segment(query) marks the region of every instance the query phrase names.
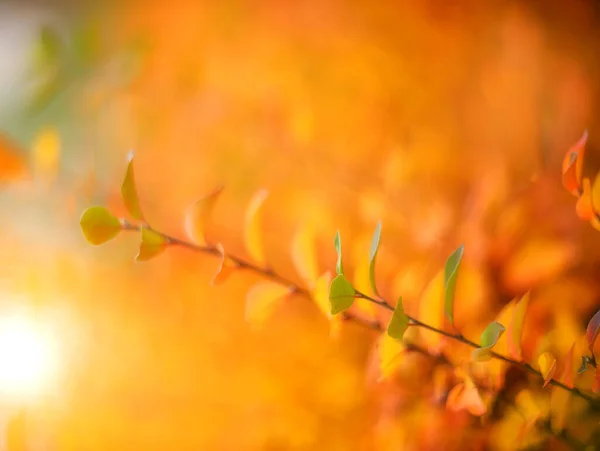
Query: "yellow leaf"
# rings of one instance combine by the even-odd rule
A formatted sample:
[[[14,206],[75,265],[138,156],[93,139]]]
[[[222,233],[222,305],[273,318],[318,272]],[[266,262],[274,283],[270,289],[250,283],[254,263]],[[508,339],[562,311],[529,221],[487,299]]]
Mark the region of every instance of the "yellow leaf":
[[[440,270],[429,283],[421,296],[419,307],[419,320],[435,328],[442,329],[444,319],[443,315],[444,307],[444,271]],[[429,351],[435,354],[440,354],[443,343],[443,335],[424,329],[420,329],[419,331],[423,341]]]
[[[47,127],[40,130],[33,140],[32,151],[33,166],[36,173],[44,182],[51,183],[55,180],[58,173],[59,167],[61,148],[61,142],[59,134],[57,130],[51,127]]]
[[[268,281],[264,281],[258,283],[249,289],[246,299],[245,319],[254,327],[261,327],[274,310],[278,302],[290,294],[290,289],[283,285]]]
[[[386,379],[393,375],[401,364],[406,348],[405,344],[401,341],[393,338],[387,334],[383,333],[379,340],[379,345],[380,375],[379,380]]]
[[[135,180],[133,163],[134,155],[132,151],[128,156],[128,163],[126,171],[126,174],[121,187],[122,199],[128,211],[132,217],[140,221],[144,221],[144,217],[140,206]]]
[[[590,201],[592,205],[592,208],[595,213],[600,213],[600,173],[598,173],[595,178],[590,192]],[[596,214],[594,218],[598,219]]]
[[[312,289],[315,285],[318,277],[318,263],[316,249],[315,234],[313,228],[307,225],[303,225],[297,229],[292,240],[291,249],[291,255],[293,263],[297,272],[309,289]]]
[[[139,251],[136,257],[136,261],[146,261],[160,254],[165,250],[168,243],[167,239],[161,234],[147,227],[141,227],[141,241]]]
[[[582,186],[582,193],[579,197],[576,203],[576,212],[579,218],[587,221],[591,220],[594,215],[594,210],[592,205],[591,188],[590,178],[584,178]]]
[[[83,233],[87,241],[93,245],[100,245],[116,237],[121,229],[121,222],[104,207],[98,206],[94,206],[85,210],[80,219],[80,225]]]
[[[519,361],[522,361],[522,354],[521,343],[524,324],[529,302],[530,294],[528,291],[519,301],[515,303],[514,309],[512,311],[511,319],[508,323],[509,325],[507,329],[507,347],[509,356]]]
[[[329,289],[332,279],[332,275],[331,271],[327,271],[318,278],[312,291],[312,297],[315,303],[324,316],[328,318],[332,318],[331,312],[331,308],[329,298]]]
[[[224,282],[238,266],[236,262],[226,255],[225,251],[221,243],[218,243],[216,247],[219,252],[221,256],[219,267],[211,282],[212,285],[218,285]]]
[[[553,377],[556,370],[556,360],[553,355],[549,352],[545,352],[538,357],[538,362],[544,381],[543,387],[545,387],[548,383]]]
[[[223,189],[223,186],[219,186],[209,194],[199,199],[188,208],[185,215],[185,229],[186,233],[191,240],[198,245],[202,246],[207,244],[206,235],[206,230],[210,223],[213,210],[220,195]]]
[[[263,265],[266,263],[264,254],[262,234],[262,226],[261,215],[259,214],[259,210],[268,195],[268,191],[264,190],[260,190],[253,195],[246,211],[245,222],[245,244],[248,251],[252,258],[258,263]]]

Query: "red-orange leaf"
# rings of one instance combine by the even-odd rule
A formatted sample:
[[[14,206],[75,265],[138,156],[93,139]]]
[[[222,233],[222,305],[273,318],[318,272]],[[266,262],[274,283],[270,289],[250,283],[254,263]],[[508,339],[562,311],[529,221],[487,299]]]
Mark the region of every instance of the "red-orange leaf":
[[[585,151],[585,147],[588,137],[587,129],[581,137],[567,152],[564,158],[562,168],[562,182],[564,187],[575,196],[579,196],[581,189],[581,177],[583,166],[583,162]]]
[[[591,183],[589,178],[584,178],[582,184],[582,193],[578,199],[576,205],[576,211],[579,218],[583,220],[587,221],[591,220],[594,216],[594,211],[592,203],[592,194]]]
[[[587,326],[586,332],[586,336],[588,343],[589,351],[593,351],[594,344],[600,332],[600,310],[594,314],[594,316],[590,320]]]

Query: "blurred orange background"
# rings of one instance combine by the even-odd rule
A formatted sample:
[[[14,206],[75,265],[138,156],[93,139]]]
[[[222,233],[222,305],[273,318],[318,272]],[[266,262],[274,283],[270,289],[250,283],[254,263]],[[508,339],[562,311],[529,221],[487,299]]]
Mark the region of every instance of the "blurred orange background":
[[[219,288],[209,285],[219,261],[176,248],[147,263],[134,263],[139,237],[127,233],[97,249],[86,243],[79,229],[79,216],[88,205],[101,204],[126,217],[119,191],[128,152],[135,149],[137,185],[148,221],[158,229],[184,238],[183,213],[188,205],[220,184],[225,185],[209,235],[236,255],[244,256],[242,217],[253,193],[262,188],[271,192],[264,206],[264,240],[269,265],[300,284],[289,251],[296,227],[307,224],[317,230],[320,273],[335,266],[334,233],[339,228],[344,241],[347,271],[359,286],[376,221],[384,223],[376,277],[386,299],[405,298],[407,311],[418,314],[420,295],[451,251],[464,242],[466,251],[456,299],[456,325],[474,340],[509,300],[532,290],[523,351],[532,362],[543,349],[564,356],[598,306],[599,233],[577,218],[574,198],[561,187],[560,166],[565,151],[589,129],[586,173],[597,173],[598,44],[598,7],[594,2],[541,2],[327,1],[287,2],[214,1],[97,3],[86,6],[8,3],[0,5],[0,84],[0,126],[27,163],[29,177],[19,182],[7,173],[2,193],[2,304],[7,311],[18,307],[53,325],[61,350],[60,378],[48,395],[8,409],[10,449],[105,450],[294,450],[513,449],[509,415],[483,422],[465,412],[448,412],[435,398],[432,364],[421,355],[409,355],[392,379],[377,384],[370,375],[378,334],[347,322],[336,339],[330,337],[328,322],[309,300],[293,297],[282,304],[259,332],[244,321],[245,293],[259,278],[242,270]],[[62,47],[54,54],[49,39],[39,41],[40,25],[57,30]],[[591,388],[591,375],[585,374],[579,383]],[[364,315],[379,315],[362,305]]]

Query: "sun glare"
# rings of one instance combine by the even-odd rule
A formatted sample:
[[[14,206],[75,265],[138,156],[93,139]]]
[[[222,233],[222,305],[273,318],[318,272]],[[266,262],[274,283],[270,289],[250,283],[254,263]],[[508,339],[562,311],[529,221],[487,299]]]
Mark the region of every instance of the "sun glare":
[[[11,316],[0,317],[0,396],[23,399],[38,396],[51,384],[57,368],[57,349],[56,342],[42,326],[32,319],[24,316],[15,315]]]

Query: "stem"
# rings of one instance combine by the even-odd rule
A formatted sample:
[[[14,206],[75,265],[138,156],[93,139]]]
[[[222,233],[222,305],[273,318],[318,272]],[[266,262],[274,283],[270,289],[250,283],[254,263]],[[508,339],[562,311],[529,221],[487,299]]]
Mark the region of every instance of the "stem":
[[[426,324],[413,317],[407,315],[412,324],[421,327],[449,338],[464,344],[475,349],[480,348],[480,345],[466,338],[461,334],[453,334]],[[600,408],[600,402],[596,399],[584,393],[575,387],[571,387],[555,379],[550,379],[549,383],[554,386],[559,387],[570,392],[576,396],[587,401],[593,408]],[[542,380],[544,380],[543,375],[537,370],[529,364],[516,360],[510,358],[492,351],[491,356],[496,359],[521,368],[526,371],[535,375]],[[384,300],[380,300],[376,299],[357,291],[355,296],[367,300],[390,311],[395,310]]]

